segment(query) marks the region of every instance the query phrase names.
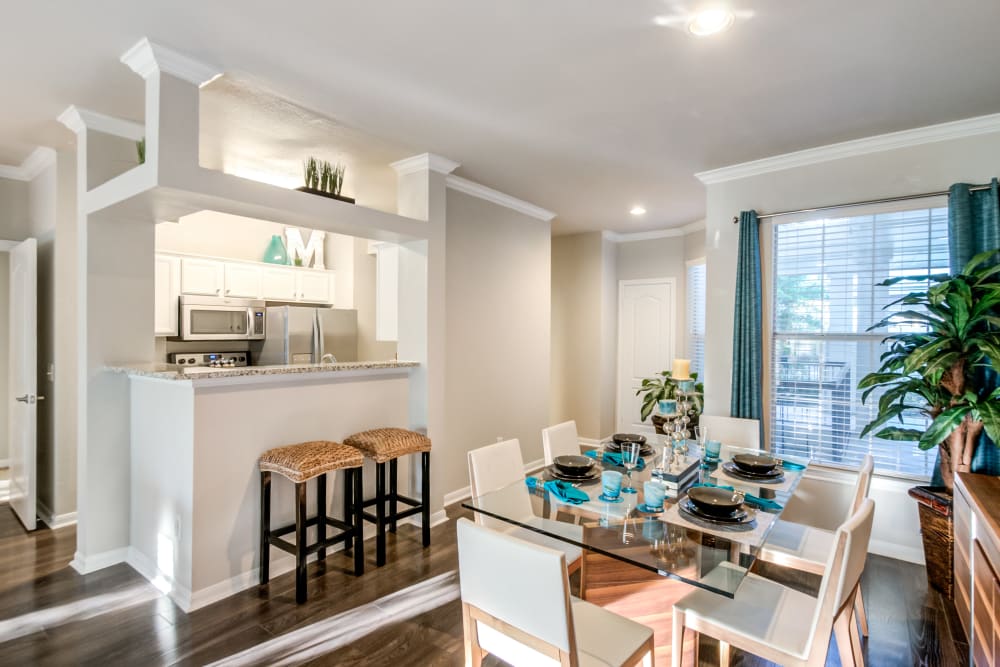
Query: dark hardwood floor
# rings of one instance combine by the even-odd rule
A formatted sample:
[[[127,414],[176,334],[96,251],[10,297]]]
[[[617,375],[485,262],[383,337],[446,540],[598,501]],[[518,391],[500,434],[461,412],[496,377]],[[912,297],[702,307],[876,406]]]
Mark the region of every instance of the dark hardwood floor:
[[[425,551],[419,547],[419,532],[411,526],[401,526],[398,536],[389,538],[389,564],[377,570],[370,556],[368,573],[358,579],[349,574],[350,562],[341,553],[330,556],[325,564],[309,567],[309,603],[296,606],[292,573],[274,578],[266,591],[249,590],[187,615],[126,565],[117,565],[83,577],[68,567],[75,547],[75,529],[39,530],[26,535],[6,505],[0,505],[0,665],[202,665],[218,661],[239,665],[276,664],[341,665],[459,665],[463,663],[461,611],[457,596],[457,562],[453,520],[432,529],[433,546]],[[923,567],[872,556],[863,579],[871,626],[871,638],[866,648],[867,664],[876,667],[966,665],[967,647],[950,602],[927,590]],[[592,599],[620,611],[631,609],[657,631],[657,664],[669,664],[669,622],[663,635],[663,586],[676,584],[606,567],[593,569]],[[759,667],[772,664],[736,651],[734,665]],[[701,648],[702,665],[715,664],[716,651],[706,639]],[[789,582],[807,590],[815,583],[790,577]],[[840,665],[836,649],[831,647],[827,665]],[[452,507],[452,520],[462,512]],[[788,574],[768,571],[768,577]]]

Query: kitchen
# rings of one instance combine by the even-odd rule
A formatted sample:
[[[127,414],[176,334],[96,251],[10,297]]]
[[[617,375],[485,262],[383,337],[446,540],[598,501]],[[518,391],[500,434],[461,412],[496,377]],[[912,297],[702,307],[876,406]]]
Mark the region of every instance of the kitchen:
[[[269,446],[318,439],[340,440],[353,432],[376,426],[408,426],[409,371],[416,363],[395,360],[395,328],[396,246],[203,210],[157,226],[155,261],[155,364],[118,367],[129,376],[131,415],[131,508],[128,562],[167,593],[184,609],[193,609],[253,584],[256,570],[256,541],[247,526],[257,510],[256,459]],[[292,521],[292,485],[274,485],[275,523]],[[272,557],[272,572],[279,573],[291,567],[294,560],[285,555]],[[343,480],[339,474],[332,478],[335,494]],[[292,255],[304,266],[283,263]],[[400,475],[405,484],[409,474],[404,464]]]

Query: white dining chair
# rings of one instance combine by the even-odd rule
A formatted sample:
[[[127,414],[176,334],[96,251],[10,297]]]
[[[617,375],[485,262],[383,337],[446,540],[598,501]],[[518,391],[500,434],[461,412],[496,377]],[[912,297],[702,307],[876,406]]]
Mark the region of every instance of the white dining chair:
[[[731,645],[787,667],[819,667],[825,664],[831,631],[835,634],[841,665],[863,665],[857,628],[851,620],[854,600],[866,559],[874,511],[874,501],[865,499],[856,513],[836,531],[834,548],[828,558],[818,597],[813,597],[751,573],[747,574],[732,600],[706,590],[696,590],[674,604],[672,666],[680,667],[685,631],[692,629],[696,648],[700,632],[720,640],[720,664],[728,667]],[[706,580],[732,575],[726,570],[739,569],[736,565],[724,562],[706,576]]]
[[[567,455],[580,455],[581,453],[575,421],[572,420],[542,429],[543,454],[546,465],[551,465],[556,456]]]
[[[571,597],[564,552],[542,546],[460,519],[457,523],[457,537],[466,665],[479,666],[486,654],[491,654],[512,665],[646,665],[652,665],[654,646],[652,629],[587,602]]]
[[[725,416],[703,415],[699,416],[699,425],[707,429],[708,439],[716,440],[724,444],[752,449],[761,449],[760,420],[736,418]]]
[[[583,548],[547,535],[540,534],[522,526],[533,526],[552,534],[559,534],[578,544],[583,542],[583,526],[537,516],[532,509],[530,496],[526,492],[505,494],[502,498],[491,498],[492,507],[504,516],[517,519],[520,526],[487,516],[480,512],[475,513],[476,523],[563,552],[570,573],[580,570],[580,597],[585,597],[585,578]],[[471,493],[474,498],[502,489],[525,479],[523,459],[518,439],[510,439],[467,452]]]
[[[826,567],[828,557],[834,547],[836,536],[834,532],[802,522],[778,520],[772,528],[765,543],[758,554],[759,559],[796,570],[822,575]],[[851,503],[844,520],[857,512],[869,494],[873,471],[873,459],[870,454],[866,454],[859,469]],[[861,635],[869,637],[868,622],[861,589],[859,585],[855,605],[855,611],[861,627]],[[810,498],[811,503],[827,504],[823,498]],[[829,504],[836,503],[835,499],[829,498]]]

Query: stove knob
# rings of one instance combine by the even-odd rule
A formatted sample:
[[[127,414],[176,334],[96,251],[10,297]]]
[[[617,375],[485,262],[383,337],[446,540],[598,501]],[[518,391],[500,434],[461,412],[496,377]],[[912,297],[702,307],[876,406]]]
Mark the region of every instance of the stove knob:
[[[184,364],[186,363],[186,359],[184,358],[180,358],[177,360],[179,364]]]

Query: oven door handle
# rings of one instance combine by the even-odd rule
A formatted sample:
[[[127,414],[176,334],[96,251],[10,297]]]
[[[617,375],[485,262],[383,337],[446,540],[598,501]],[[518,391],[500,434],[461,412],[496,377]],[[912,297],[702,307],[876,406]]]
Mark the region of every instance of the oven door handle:
[[[248,306],[246,310],[247,324],[246,335],[247,339],[253,339],[253,308]]]

